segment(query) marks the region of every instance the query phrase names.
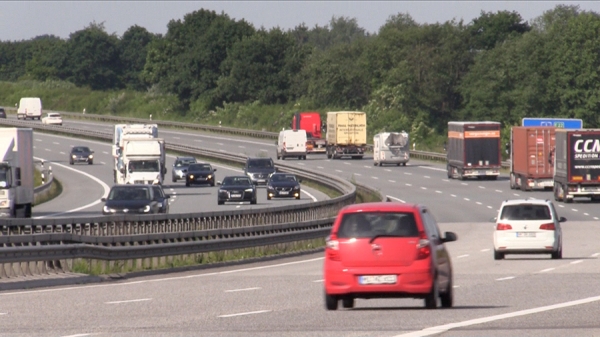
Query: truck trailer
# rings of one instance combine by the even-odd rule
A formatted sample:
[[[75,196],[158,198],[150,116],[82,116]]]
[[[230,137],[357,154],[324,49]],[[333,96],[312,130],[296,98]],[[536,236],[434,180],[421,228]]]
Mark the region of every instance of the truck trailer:
[[[588,197],[594,200],[600,200],[600,129],[582,129],[576,130],[556,129],[556,144],[554,158],[554,198],[558,201],[563,201],[567,203],[573,202],[575,197]]]
[[[327,146],[326,151],[328,159],[338,159],[344,156],[350,156],[354,159],[362,159],[365,151],[367,134],[366,121],[366,113],[353,111],[342,111],[338,112],[327,112],[327,129],[326,136]]]
[[[511,130],[510,157],[511,161],[510,168],[510,189],[520,189],[524,191],[552,188],[554,184],[554,165],[551,159],[555,145],[555,132],[556,128],[552,126],[534,127],[514,126]]]
[[[471,177],[494,180],[499,176],[501,167],[501,144],[500,137],[501,123],[488,121],[469,121],[465,122],[448,122],[447,170],[448,178],[457,178],[462,180]]]
[[[32,207],[34,196],[34,173],[33,150],[33,130],[30,128],[0,128],[0,147],[2,156],[0,164],[0,216],[12,218],[30,218],[32,214]]]
[[[308,154],[326,153],[326,140],[322,138],[322,131],[321,118],[319,112],[299,112],[293,114],[291,126],[292,130],[306,130],[307,140],[306,146]]]
[[[385,132],[374,135],[373,151],[374,165],[377,166],[381,166],[384,164],[389,164],[406,166],[406,164],[409,160],[410,154],[409,156],[410,149],[409,134],[404,131],[399,132]]]

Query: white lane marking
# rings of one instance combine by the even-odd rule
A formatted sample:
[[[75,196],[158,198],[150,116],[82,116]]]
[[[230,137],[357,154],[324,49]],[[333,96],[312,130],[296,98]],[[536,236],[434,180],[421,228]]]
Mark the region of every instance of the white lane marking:
[[[483,204],[480,202],[476,202],[476,204],[481,205]]]
[[[565,308],[600,301],[600,296],[595,296],[573,301],[566,302],[540,307],[502,314],[474,319],[427,328],[422,330],[393,336],[394,337],[416,337],[436,335],[446,332],[451,329],[460,328],[511,318],[529,315],[552,310]]]
[[[463,185],[467,186],[469,184],[467,183],[460,183]]]
[[[442,181],[446,182],[450,182],[449,181],[448,179],[442,179]]]
[[[179,137],[174,136],[171,138],[176,139],[182,139]]]
[[[404,174],[407,175],[412,175],[412,173],[405,172]]]
[[[447,169],[443,169],[432,167],[424,167],[426,166],[422,167],[422,168],[427,169],[439,171],[447,172]]]
[[[519,194],[515,193],[512,195],[517,196],[521,196]]]
[[[514,279],[515,277],[513,276],[508,277],[500,278],[496,279],[496,281],[500,281]]]
[[[226,293],[236,292],[249,291],[263,289],[260,287],[253,287],[251,288],[236,289],[230,290],[225,290]]]
[[[325,168],[321,166],[317,166],[318,169],[323,169]]]
[[[372,175],[372,179],[376,179],[376,180],[380,178],[373,176]]]
[[[442,194],[444,192],[437,190],[436,189],[436,193]]]
[[[453,197],[458,197],[456,195],[452,194],[450,195]]]
[[[430,176],[424,176],[424,178],[426,178],[430,179]]]
[[[410,187],[411,185],[412,187],[412,184],[406,183],[405,185]]]
[[[105,183],[101,180],[85,172],[77,170],[68,166],[60,164],[55,162],[51,162],[41,158],[33,157],[39,160],[43,160],[47,163],[61,167],[83,175],[95,181],[103,187],[104,191],[103,197],[107,196],[109,191],[110,191],[110,187]],[[61,215],[70,213],[89,208],[94,206],[102,202],[99,198],[98,200],[86,205],[73,209],[62,212],[50,214],[45,216],[33,217],[33,219],[39,219]]]
[[[486,188],[483,186],[479,186],[479,188],[484,189]]]
[[[583,260],[578,260],[570,262],[570,264],[578,264],[583,262]]]
[[[203,142],[203,140],[197,139],[193,140],[196,142]],[[262,151],[262,150],[261,149],[261,151]]]
[[[240,146],[242,145],[238,146],[240,148],[245,148],[245,146]]]
[[[304,163],[298,163],[298,165],[302,166],[306,166],[305,165]]]
[[[556,269],[554,268],[546,268],[548,269],[541,270],[540,273],[548,272]]]
[[[76,289],[81,289],[102,288],[119,286],[144,284],[149,283],[169,281],[188,279],[194,279],[200,277],[212,276],[259,270],[271,268],[284,267],[297,264],[314,262],[319,261],[324,259],[324,257],[320,257],[311,259],[264,266],[245,268],[231,270],[225,271],[181,276],[161,278],[148,280],[142,280],[122,283],[100,284],[85,286],[46,289],[14,292],[0,293],[0,297],[12,295],[18,295],[42,293],[64,291],[70,291]]]
[[[367,165],[363,166],[368,169],[372,169],[372,167],[370,166],[365,166]]]
[[[590,256],[592,257],[596,257],[600,256],[600,253],[595,253]]]
[[[558,206],[562,208],[566,207],[563,205],[561,205],[559,204]]]
[[[353,173],[358,176],[363,176],[359,173]]]
[[[495,190],[496,192],[501,193],[502,193],[502,190]]]
[[[584,213],[585,216],[589,216],[589,214],[588,213]]]
[[[428,188],[424,187],[421,187],[421,189],[426,190]]]
[[[316,197],[310,193],[302,189],[301,192],[302,193],[303,193],[309,196],[313,201],[313,202],[317,202],[318,201]]]
[[[106,151],[103,151],[103,154],[110,154]]]
[[[45,151],[51,152],[51,150],[46,148]]]
[[[492,206],[489,206],[488,204],[487,208],[492,209]]]
[[[42,142],[42,140],[40,139],[35,139],[35,141]]]
[[[470,199],[468,198],[464,198],[465,201],[470,201]]]
[[[393,180],[388,180],[389,182],[393,183],[397,182]]]
[[[266,152],[270,152],[268,150],[264,149],[260,149],[259,151]]]
[[[489,249],[483,249],[479,251],[483,252],[487,252],[491,250]]]
[[[453,288],[458,288],[461,286],[457,285],[453,285]]]
[[[0,313],[0,315],[7,315],[7,313]]]
[[[463,255],[457,256],[457,258],[462,258],[470,256],[468,255],[470,254],[465,254]]]
[[[53,144],[58,145],[61,143],[55,142],[53,142]]]
[[[390,172],[392,171],[389,169],[385,169],[385,171]]]
[[[67,154],[66,153],[61,151],[61,152],[58,153],[65,155],[63,154]]]
[[[400,202],[403,203],[407,203],[404,200],[394,197],[387,195],[386,196],[386,197]]]
[[[273,310],[259,310],[261,311],[256,311],[241,313],[233,314],[223,315],[217,316],[221,318],[233,317],[237,316],[248,315],[264,313],[270,312]]]
[[[221,143],[217,143],[215,144],[223,146],[225,144]]]
[[[319,279],[321,280],[314,280],[311,282],[317,283],[324,282],[324,279]]]
[[[237,204],[236,208],[240,208],[242,206],[238,205]]]
[[[137,299],[131,300],[117,301],[105,302],[105,304],[114,304],[131,303],[138,302],[149,301],[153,299],[151,298],[147,298],[143,299]]]
[[[577,212],[579,211],[576,209],[572,209],[572,211]]]
[[[98,334],[96,333],[85,333],[83,334],[76,334],[72,335],[62,336],[60,337],[79,337],[92,336]]]
[[[340,172],[340,173],[344,171],[342,171],[337,169],[334,171],[339,172]]]
[[[221,149],[218,151],[225,153],[223,152],[227,152],[225,150]]]

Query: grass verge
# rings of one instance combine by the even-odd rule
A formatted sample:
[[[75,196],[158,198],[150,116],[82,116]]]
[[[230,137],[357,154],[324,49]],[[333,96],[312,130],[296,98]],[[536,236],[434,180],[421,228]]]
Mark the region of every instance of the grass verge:
[[[33,206],[36,206],[51,200],[55,198],[61,194],[62,192],[62,184],[57,179],[53,179],[53,181],[50,188],[47,190],[39,194],[35,195],[34,200]]]

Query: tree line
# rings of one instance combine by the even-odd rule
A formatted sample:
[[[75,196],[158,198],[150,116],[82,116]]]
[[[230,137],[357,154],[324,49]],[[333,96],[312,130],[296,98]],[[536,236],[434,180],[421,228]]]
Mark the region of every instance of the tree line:
[[[443,132],[450,120],[490,120],[503,122],[506,126],[518,125],[523,117],[558,117],[583,119],[585,127],[600,127],[600,16],[594,12],[582,11],[576,6],[559,5],[528,23],[515,11],[483,12],[469,23],[454,20],[435,24],[418,24],[407,14],[392,15],[376,34],[370,34],[358,25],[356,19],[333,17],[327,26],[306,27],[303,23],[290,30],[256,28],[244,20],[233,20],[228,15],[206,10],[198,10],[168,23],[166,35],[154,34],[139,26],[131,26],[121,37],[107,33],[103,25],[95,22],[65,39],[46,35],[29,40],[0,42],[0,81],[37,80],[62,80],[95,90],[153,90],[177,97],[178,106],[174,109],[183,116],[192,112],[207,112],[233,103],[270,105],[295,104],[314,109],[345,109],[367,111],[370,130],[409,130],[417,136]]]

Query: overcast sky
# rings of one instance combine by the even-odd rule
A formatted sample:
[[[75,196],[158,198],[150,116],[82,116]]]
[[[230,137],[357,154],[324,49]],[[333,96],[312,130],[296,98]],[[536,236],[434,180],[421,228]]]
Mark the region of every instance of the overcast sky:
[[[153,33],[166,34],[168,21],[183,19],[184,15],[203,8],[226,13],[232,18],[238,20],[244,19],[258,28],[262,26],[268,29],[278,26],[286,31],[304,23],[310,28],[316,25],[325,26],[333,16],[340,17],[356,18],[360,27],[370,32],[377,32],[389,16],[400,13],[408,13],[418,24],[444,22],[454,19],[462,19],[467,23],[480,15],[481,11],[494,12],[501,10],[517,11],[527,22],[560,4],[579,5],[581,9],[600,13],[600,1],[426,1],[298,1],[282,0],[280,1],[0,1],[0,40],[5,41],[26,40],[41,35],[50,34],[64,38],[68,38],[70,34],[86,27],[92,22],[103,23],[106,31],[120,36],[133,25],[138,25]]]

